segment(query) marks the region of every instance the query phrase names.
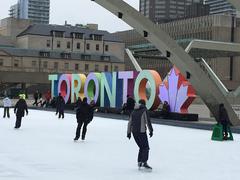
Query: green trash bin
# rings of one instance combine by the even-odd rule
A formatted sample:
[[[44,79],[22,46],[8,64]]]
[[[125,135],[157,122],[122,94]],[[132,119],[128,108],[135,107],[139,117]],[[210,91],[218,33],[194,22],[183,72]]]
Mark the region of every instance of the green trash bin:
[[[223,141],[224,139],[223,132],[224,134],[223,130],[223,126],[221,124],[217,124],[213,126],[213,130],[211,139],[217,141]],[[228,126],[228,136],[227,140],[233,140],[232,132],[231,131],[230,126]]]

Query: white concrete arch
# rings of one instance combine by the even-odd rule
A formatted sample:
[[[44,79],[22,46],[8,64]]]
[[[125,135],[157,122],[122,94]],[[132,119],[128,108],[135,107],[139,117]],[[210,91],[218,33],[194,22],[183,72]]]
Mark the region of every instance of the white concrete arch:
[[[234,125],[240,125],[240,121],[235,113],[232,108],[226,97],[218,87],[216,83],[212,79],[205,67],[205,66],[195,62],[193,58],[189,55],[166,33],[155,24],[132,7],[123,1],[121,0],[95,0],[95,2],[102,6],[120,18],[124,21],[131,26],[142,35],[167,57],[171,62],[177,66],[183,75],[190,74],[190,78],[188,79],[194,87],[198,94],[202,99],[208,107],[216,119],[218,119],[218,105],[222,102],[225,106],[229,115],[231,123]]]

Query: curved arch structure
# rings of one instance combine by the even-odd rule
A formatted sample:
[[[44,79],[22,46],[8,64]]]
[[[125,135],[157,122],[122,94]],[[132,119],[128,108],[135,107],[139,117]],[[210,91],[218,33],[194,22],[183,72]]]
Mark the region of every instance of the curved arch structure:
[[[123,1],[121,0],[94,0],[94,1],[108,10],[131,26],[143,36],[150,42],[159,50],[180,70],[183,75],[186,74],[190,75],[190,78],[188,79],[195,89],[197,93],[202,99],[208,107],[216,119],[218,119],[218,106],[221,102],[224,104],[229,116],[230,120],[233,125],[240,125],[240,121],[231,106],[227,99],[217,85],[211,78],[204,66],[195,62],[193,58],[189,55],[166,33],[157,25],[141,14],[135,9]]]

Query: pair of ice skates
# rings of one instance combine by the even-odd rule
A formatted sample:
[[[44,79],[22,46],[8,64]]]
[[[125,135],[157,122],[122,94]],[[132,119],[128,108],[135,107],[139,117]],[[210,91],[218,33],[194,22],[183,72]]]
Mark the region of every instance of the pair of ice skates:
[[[151,167],[146,163],[148,162],[138,162],[138,168],[139,170],[152,171],[152,167]]]

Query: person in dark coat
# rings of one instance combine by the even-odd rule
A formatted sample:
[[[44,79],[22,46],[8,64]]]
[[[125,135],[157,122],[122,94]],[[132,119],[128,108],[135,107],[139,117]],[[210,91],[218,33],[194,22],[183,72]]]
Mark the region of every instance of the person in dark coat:
[[[224,106],[224,104],[220,104],[219,107],[219,122],[222,124],[223,128],[224,136],[224,140],[227,140],[228,134],[228,126],[230,123],[228,114]]]
[[[31,105],[36,105],[37,107],[38,103],[39,93],[40,92],[36,91],[33,96],[34,98],[34,103]]]
[[[21,127],[22,116],[23,118],[25,114],[25,110],[26,111],[26,115],[28,115],[28,107],[26,102],[23,96],[20,96],[20,98],[17,102],[14,108],[14,112],[16,115],[16,119],[15,128],[17,129]]]
[[[163,118],[167,118],[169,116],[170,110],[170,106],[167,101],[164,101],[162,111]]]
[[[134,109],[135,104],[135,100],[129,95],[127,95],[127,99],[126,106],[125,108],[128,115],[130,116],[130,115]]]
[[[149,146],[148,139],[146,131],[146,125],[148,128],[150,137],[154,136],[153,135],[153,130],[151,122],[149,115],[147,111],[146,104],[145,100],[141,99],[143,100],[139,100],[139,105],[136,105],[134,110],[130,116],[128,124],[127,135],[127,136],[130,140],[131,136],[131,132],[132,133],[136,143],[137,144],[139,148],[138,159],[138,165],[139,169],[144,168],[148,170],[150,170],[152,169],[147,163],[149,155]]]
[[[61,96],[59,96],[59,99],[57,105],[59,115],[58,117],[60,120],[61,116],[63,120],[64,117],[64,113],[65,105],[65,101],[63,97]]]
[[[90,103],[89,112],[89,117],[88,117],[89,119],[89,123],[93,120],[94,114],[95,109],[96,111],[96,105],[94,100],[93,99]]]
[[[77,101],[75,103],[75,108],[77,108],[81,105],[82,101],[81,97],[78,97]]]
[[[83,98],[83,101],[77,109],[76,112],[76,116],[78,125],[76,131],[76,135],[74,139],[74,141],[77,141],[79,139],[80,135],[80,133],[82,125],[83,125],[82,136],[82,140],[85,140],[85,136],[87,131],[87,125],[88,125],[90,121],[89,117],[90,111],[90,106],[87,102],[87,98],[85,98],[87,97]]]
[[[63,97],[62,96],[60,92],[56,99],[56,116],[59,112],[60,106],[62,105],[62,101],[64,101]]]

